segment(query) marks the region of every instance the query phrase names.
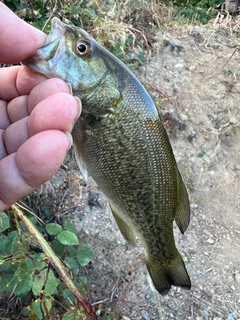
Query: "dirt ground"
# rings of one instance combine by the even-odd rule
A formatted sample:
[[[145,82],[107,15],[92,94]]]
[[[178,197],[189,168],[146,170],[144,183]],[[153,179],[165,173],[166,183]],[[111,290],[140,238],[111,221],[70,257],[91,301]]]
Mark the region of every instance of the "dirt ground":
[[[157,35],[154,52],[145,65],[134,71],[142,82],[147,85],[164,119],[177,162],[188,190],[191,203],[191,222],[184,236],[176,229],[176,244],[184,259],[192,282],[192,289],[188,292],[175,287],[164,298],[150,288],[143,252],[140,242],[136,248],[128,247],[117,228],[104,197],[92,179],[85,186],[74,162],[66,161],[70,169],[65,173],[61,170],[51,183],[60,189],[64,187],[65,191],[59,211],[62,205],[68,205],[70,209],[62,212],[78,226],[80,242],[89,246],[95,252],[95,259],[86,270],[90,300],[98,314],[108,312],[114,315],[114,319],[131,320],[160,320],[174,319],[178,320],[191,319],[195,320],[220,319],[235,320],[240,318],[240,160],[240,52],[239,48],[240,22],[238,18],[233,21],[225,20],[222,24],[215,27],[211,24],[204,27],[191,27],[180,29],[165,30]]]

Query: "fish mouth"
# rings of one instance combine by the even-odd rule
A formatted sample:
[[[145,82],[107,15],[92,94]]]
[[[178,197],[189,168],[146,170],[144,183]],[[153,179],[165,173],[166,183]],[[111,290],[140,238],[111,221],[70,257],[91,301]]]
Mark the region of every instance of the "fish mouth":
[[[66,28],[65,26],[58,18],[54,17],[52,20],[51,29],[49,34],[43,47],[39,48],[36,55],[22,62],[22,64],[32,69],[37,72],[46,74],[49,69],[50,65],[48,64],[54,64],[60,55],[61,54],[55,54],[61,49],[61,45],[60,45],[62,41],[65,41],[64,38],[66,32]]]

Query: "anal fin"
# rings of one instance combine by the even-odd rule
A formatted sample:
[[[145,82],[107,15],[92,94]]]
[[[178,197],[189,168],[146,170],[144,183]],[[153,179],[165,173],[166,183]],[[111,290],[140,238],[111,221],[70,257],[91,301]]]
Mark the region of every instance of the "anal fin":
[[[136,241],[134,233],[130,227],[123,221],[110,205],[111,210],[118,227],[121,233],[125,239],[129,244],[134,245],[136,244]]]
[[[183,234],[187,228],[189,224],[190,220],[190,207],[188,195],[187,191],[181,177],[179,172],[177,172],[178,180],[177,178],[178,190],[178,196],[177,207],[175,217],[175,221],[181,232]]]

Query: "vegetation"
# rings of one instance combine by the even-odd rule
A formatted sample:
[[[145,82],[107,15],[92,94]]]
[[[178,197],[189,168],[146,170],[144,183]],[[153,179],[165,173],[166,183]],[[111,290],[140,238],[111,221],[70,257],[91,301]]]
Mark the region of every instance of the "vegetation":
[[[57,16],[66,22],[70,22],[85,29],[119,58],[132,67],[145,62],[145,50],[151,47],[156,30],[161,30],[166,22],[186,24],[192,23],[197,24],[206,23],[217,14],[215,8],[219,0],[187,0],[183,1],[177,0],[172,1],[146,0],[136,0],[130,1],[116,0],[79,0],[75,1],[65,0],[46,1],[38,0],[6,0],[3,2],[14,11],[22,18],[36,27],[48,33],[50,29],[51,19],[53,16]]]
[[[0,271],[1,275],[0,280],[0,294],[7,297],[7,294],[12,294],[16,301],[20,298],[22,301],[20,315],[32,319],[51,319],[49,315],[61,315],[61,319],[86,319],[83,308],[78,307],[76,298],[70,290],[67,282],[70,280],[61,273],[61,262],[54,262],[55,254],[60,257],[66,270],[72,274],[72,278],[77,288],[86,299],[87,293],[85,287],[87,280],[83,273],[83,269],[93,258],[93,253],[89,248],[79,245],[75,227],[68,221],[63,221],[63,226],[56,223],[50,223],[44,224],[40,219],[33,215],[24,216],[21,222],[18,218],[22,216],[22,212],[17,216],[18,209],[10,213],[10,218],[5,212],[0,213]],[[5,313],[8,315],[17,310],[11,310],[13,304],[12,298]],[[50,248],[44,244],[45,240],[38,236],[38,231],[40,231],[48,241]],[[64,282],[59,278],[59,274],[65,280]],[[50,266],[54,265],[58,273]]]

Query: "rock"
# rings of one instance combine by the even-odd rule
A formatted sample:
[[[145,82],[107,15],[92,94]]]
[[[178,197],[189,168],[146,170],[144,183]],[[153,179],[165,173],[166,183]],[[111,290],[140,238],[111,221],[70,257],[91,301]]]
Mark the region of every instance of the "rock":
[[[193,204],[190,204],[190,206],[193,210],[194,209],[198,208],[198,205],[195,203],[191,203]]]
[[[152,307],[151,310],[151,311],[154,315],[157,311],[157,308],[156,307]]]
[[[176,63],[174,67],[176,69],[185,69],[185,65],[181,63]]]
[[[141,313],[142,319],[147,320],[151,320],[149,315],[148,314],[146,310],[142,310]]]
[[[182,113],[179,113],[179,118],[183,121],[187,121],[188,120],[188,116]]]
[[[215,243],[215,241],[211,238],[209,238],[205,241],[210,244],[211,244],[211,245]]]
[[[233,313],[229,313],[227,317],[227,320],[234,320],[238,319],[238,317],[236,313],[234,311]]]
[[[100,316],[101,312],[99,309],[96,311],[96,315],[99,316]]]
[[[210,158],[205,154],[202,156],[202,159],[209,165],[211,165],[212,162]]]
[[[84,211],[84,213],[90,213],[91,211],[90,206],[86,205],[88,206],[85,206]]]
[[[234,278],[236,282],[240,283],[240,274],[238,272],[234,274]]]
[[[145,298],[146,300],[150,300],[151,299],[151,295],[147,294],[146,293]]]
[[[81,222],[82,220],[84,216],[84,215],[80,213],[79,215],[78,213],[78,217]]]

